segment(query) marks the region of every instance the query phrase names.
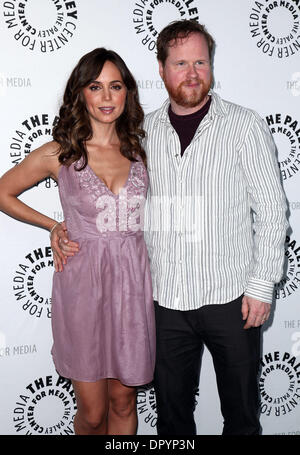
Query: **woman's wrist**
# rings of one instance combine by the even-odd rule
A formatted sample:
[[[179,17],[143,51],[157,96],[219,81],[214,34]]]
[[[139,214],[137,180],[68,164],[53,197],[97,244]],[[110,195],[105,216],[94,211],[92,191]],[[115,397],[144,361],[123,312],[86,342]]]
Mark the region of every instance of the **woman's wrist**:
[[[51,228],[50,231],[50,235],[49,233],[51,239],[51,235],[54,230],[56,227],[57,226],[61,224],[60,222],[55,222]]]

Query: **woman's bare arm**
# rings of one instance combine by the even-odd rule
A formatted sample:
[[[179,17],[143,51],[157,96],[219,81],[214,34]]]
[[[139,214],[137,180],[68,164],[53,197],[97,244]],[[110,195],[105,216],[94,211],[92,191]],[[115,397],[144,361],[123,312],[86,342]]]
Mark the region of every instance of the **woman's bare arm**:
[[[0,179],[0,210],[21,221],[36,225],[49,230],[53,227],[56,221],[41,213],[19,200],[18,196],[27,189],[31,187],[47,177],[51,177],[57,179],[59,167],[58,155],[56,153],[59,146],[54,142],[50,142],[35,150],[28,155],[22,162],[5,173]]]

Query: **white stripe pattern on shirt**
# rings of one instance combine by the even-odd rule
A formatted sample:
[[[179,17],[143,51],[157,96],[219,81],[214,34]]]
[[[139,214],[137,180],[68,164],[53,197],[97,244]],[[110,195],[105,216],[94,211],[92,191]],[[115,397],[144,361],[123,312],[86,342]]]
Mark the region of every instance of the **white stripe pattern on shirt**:
[[[273,139],[264,121],[253,111],[223,100],[211,90],[212,101],[209,111],[200,124],[190,144],[181,158],[179,139],[169,120],[168,113],[169,101],[165,102],[160,109],[146,116],[144,127],[147,134],[144,144],[148,161],[149,183],[148,197],[145,208],[145,238],[150,258],[154,296],[161,306],[182,310],[195,309],[207,304],[218,304],[232,301],[243,293],[271,304],[274,284],[281,279],[284,254],[284,243],[287,225],[285,214],[286,208],[285,196],[281,186]]]

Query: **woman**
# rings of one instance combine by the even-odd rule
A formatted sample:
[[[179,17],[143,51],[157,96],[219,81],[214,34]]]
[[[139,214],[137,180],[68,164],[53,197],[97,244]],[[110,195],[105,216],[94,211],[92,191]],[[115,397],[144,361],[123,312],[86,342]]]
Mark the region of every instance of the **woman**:
[[[52,233],[61,229],[59,223],[27,206],[17,198],[19,194],[39,181],[49,176],[57,180],[64,214],[70,236],[80,245],[80,251],[68,260],[68,266],[54,275],[52,299],[53,359],[59,374],[72,380],[78,408],[74,422],[75,434],[135,434],[137,425],[135,386],[151,382],[154,368],[155,338],[151,282],[148,258],[141,225],[143,206],[148,184],[144,152],[138,140],[145,134],[140,127],[144,115],[139,103],[136,83],[122,59],[115,52],[100,48],[83,56],[73,71],[67,83],[59,121],[53,132],[54,140],[33,151],[22,163],[10,170],[0,180],[0,208],[11,216],[47,229]]]

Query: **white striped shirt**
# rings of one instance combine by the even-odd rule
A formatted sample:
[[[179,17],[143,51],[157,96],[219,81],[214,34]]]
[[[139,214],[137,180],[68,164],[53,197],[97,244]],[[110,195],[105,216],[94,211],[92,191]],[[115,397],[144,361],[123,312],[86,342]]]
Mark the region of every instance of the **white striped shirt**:
[[[165,102],[161,108],[146,116],[144,127],[147,134],[144,144],[148,159],[149,187],[145,211],[145,238],[150,258],[154,298],[164,307],[181,310],[192,310],[208,304],[220,304],[232,301],[243,293],[268,303],[272,301],[274,283],[279,281],[282,275],[284,254],[284,243],[287,225],[285,196],[281,186],[273,139],[264,121],[253,111],[223,100],[211,90],[212,101],[209,111],[200,124],[190,144],[181,158],[179,137],[170,123],[168,113],[169,101]]]

